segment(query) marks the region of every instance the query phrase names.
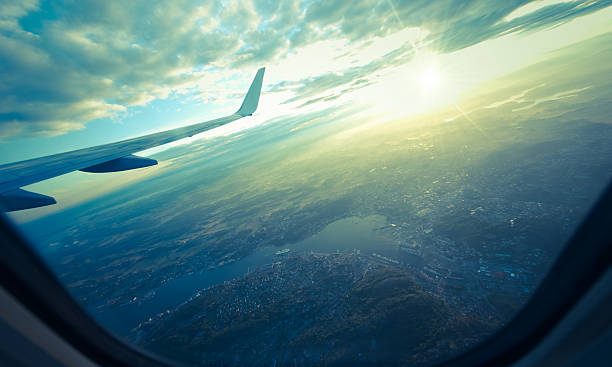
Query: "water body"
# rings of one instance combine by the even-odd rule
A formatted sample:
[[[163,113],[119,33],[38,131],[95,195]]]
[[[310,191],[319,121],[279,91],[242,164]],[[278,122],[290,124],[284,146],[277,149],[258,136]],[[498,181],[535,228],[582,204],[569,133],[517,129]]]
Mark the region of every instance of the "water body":
[[[386,256],[394,257],[398,252],[398,246],[390,240],[381,236],[378,230],[389,227],[386,218],[380,215],[374,215],[363,218],[355,217],[345,218],[331,223],[318,233],[300,242],[280,247],[270,246],[257,249],[249,255],[235,262],[214,269],[188,274],[171,280],[156,289],[153,295],[140,303],[134,302],[112,309],[108,309],[100,313],[92,312],[94,317],[103,325],[118,335],[125,337],[129,337],[129,331],[143,321],[154,315],[173,309],[188,299],[198,291],[243,276],[254,269],[273,263],[293,254],[313,252],[328,253],[336,251],[351,251],[356,249],[365,254],[377,253]]]

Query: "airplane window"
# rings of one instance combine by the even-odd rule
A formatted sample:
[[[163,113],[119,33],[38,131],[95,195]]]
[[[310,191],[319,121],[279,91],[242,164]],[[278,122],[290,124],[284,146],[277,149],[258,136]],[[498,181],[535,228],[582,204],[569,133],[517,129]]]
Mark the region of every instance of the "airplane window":
[[[481,342],[508,323],[530,297],[564,245],[612,177],[612,10],[607,1],[369,1],[192,1],[152,2],[34,1],[0,4],[0,203],[72,295],[99,324],[128,343],[168,359],[191,365],[256,366],[385,365],[424,366],[448,360]]]

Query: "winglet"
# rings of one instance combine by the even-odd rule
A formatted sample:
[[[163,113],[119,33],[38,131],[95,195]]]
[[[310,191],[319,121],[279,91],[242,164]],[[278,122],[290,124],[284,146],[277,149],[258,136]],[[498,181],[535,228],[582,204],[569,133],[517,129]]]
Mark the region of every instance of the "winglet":
[[[253,114],[257,108],[262,86],[264,71],[265,73],[265,67],[263,67],[258,70],[254,79],[244,99],[240,108],[236,113],[237,114],[243,116],[249,116]]]

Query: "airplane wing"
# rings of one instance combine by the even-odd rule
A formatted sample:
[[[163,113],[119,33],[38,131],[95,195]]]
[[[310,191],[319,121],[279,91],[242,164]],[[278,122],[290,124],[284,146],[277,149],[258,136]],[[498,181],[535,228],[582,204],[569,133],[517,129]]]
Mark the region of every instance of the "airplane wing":
[[[38,207],[57,203],[52,197],[24,190],[21,187],[74,171],[95,172],[114,172],[150,166],[158,163],[153,159],[135,156],[134,153],[201,133],[253,114],[257,108],[265,69],[260,67],[238,111],[231,115],[208,121],[170,130],[121,141],[73,151],[8,164],[0,166],[0,206],[5,211],[12,211]]]

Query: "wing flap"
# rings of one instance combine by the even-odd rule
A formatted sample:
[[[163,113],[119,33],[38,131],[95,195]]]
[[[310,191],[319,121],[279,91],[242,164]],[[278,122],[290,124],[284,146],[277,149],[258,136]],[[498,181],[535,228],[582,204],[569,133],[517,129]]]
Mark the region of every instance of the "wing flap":
[[[0,195],[0,205],[4,211],[8,212],[13,211],[33,208],[55,204],[56,200],[52,197],[37,193],[36,193],[21,189],[16,189]]]

